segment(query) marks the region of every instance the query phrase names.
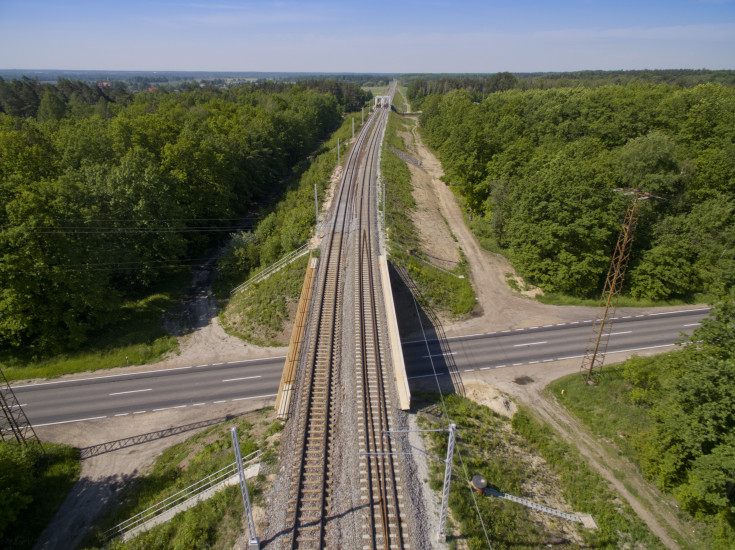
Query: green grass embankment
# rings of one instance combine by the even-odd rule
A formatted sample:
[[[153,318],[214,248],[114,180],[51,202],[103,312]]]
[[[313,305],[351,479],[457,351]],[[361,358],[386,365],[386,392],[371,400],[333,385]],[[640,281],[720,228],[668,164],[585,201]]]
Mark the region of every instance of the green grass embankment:
[[[266,408],[208,429],[191,438],[164,451],[157,459],[150,472],[129,486],[123,494],[118,509],[101,519],[82,545],[84,549],[101,548],[96,535],[144,510],[186,487],[234,462],[230,428],[237,427],[242,456],[245,457],[253,451],[262,450],[262,465],[271,466],[276,462],[280,436],[274,436],[282,430],[282,423],[273,419],[273,408]],[[165,550],[173,548],[232,548],[237,538],[242,535],[244,512],[239,484],[224,489],[205,501],[126,543],[115,541],[108,548],[116,550],[125,549]],[[252,507],[261,507],[265,505],[263,494],[266,487],[265,475],[261,474],[247,481]]]
[[[681,422],[680,433],[689,433],[686,419],[674,411],[662,417],[659,405],[661,388],[677,387],[679,375],[672,367],[683,352],[672,352],[652,357],[636,357],[617,365],[605,366],[595,386],[588,386],[578,374],[566,376],[551,383],[546,391],[584,423],[595,436],[631,461],[650,480],[655,480],[657,469],[651,455],[668,463],[692,462],[692,458],[680,449],[661,449],[662,438],[656,434],[661,422]],[[691,530],[693,543],[688,547],[724,550],[732,548],[732,535],[735,529],[732,523],[732,514],[719,513],[712,507],[700,506],[694,518],[683,511],[694,502],[679,484],[689,482],[704,488],[706,482],[697,479],[698,471],[667,486],[658,487],[680,499],[680,519],[687,531]],[[727,480],[722,479],[711,486],[706,498],[722,510],[722,500]],[[721,416],[732,415],[732,404],[720,403],[715,407]],[[705,435],[702,442],[691,441],[692,446],[707,445]],[[625,472],[614,472],[619,479],[625,480]],[[689,405],[694,412],[700,407],[692,401]],[[695,430],[704,431],[707,427],[700,424]],[[691,520],[700,519],[704,524]],[[710,401],[703,396],[705,403]],[[714,465],[714,456],[710,460]]]
[[[190,270],[173,276],[166,284],[159,287],[156,292],[126,303],[119,309],[116,321],[106,328],[91,336],[85,350],[73,353],[67,353],[40,360],[32,359],[32,350],[26,350],[14,357],[5,357],[0,363],[3,372],[9,381],[38,378],[50,378],[68,374],[149,363],[159,360],[167,353],[178,350],[178,343],[176,338],[167,334],[162,323],[163,316],[177,306],[183,291],[189,283],[191,276]]]
[[[610,490],[604,480],[589,468],[580,454],[549,427],[539,421],[527,410],[521,407],[511,421],[498,415],[488,408],[455,395],[445,397],[448,414],[457,423],[457,447],[463,458],[462,462],[455,452],[454,471],[449,503],[456,523],[450,531],[458,534],[449,538],[450,548],[457,548],[462,538],[470,549],[487,548],[486,541],[465,475],[464,464],[467,468],[467,476],[482,475],[492,487],[504,492],[556,507],[564,506],[566,511],[591,514],[599,526],[599,530],[587,530],[554,517],[541,515],[514,503],[489,497],[477,496],[477,503],[494,549],[535,549],[551,544],[567,548],[587,547],[612,549],[629,548],[663,549],[664,547],[626,503]],[[435,432],[426,436],[429,451],[436,456],[445,456],[447,436],[445,432]],[[430,460],[430,486],[440,492],[443,480],[443,464]],[[447,425],[443,419],[422,415],[420,425],[424,428],[442,428]],[[441,411],[437,404],[433,410]]]
[[[413,254],[421,254],[418,232],[410,216],[416,207],[416,203],[412,194],[411,173],[405,162],[386,147],[382,150],[381,173],[385,185],[386,199],[386,221],[388,244],[391,260],[405,267],[418,286],[427,305],[456,317],[460,317],[469,313],[475,306],[475,295],[469,279],[469,266],[464,258],[452,272],[446,272],[416,258]],[[407,146],[397,132],[408,131],[403,119],[391,112],[385,135],[386,144],[404,152]],[[407,253],[407,249],[412,249],[412,256]]]

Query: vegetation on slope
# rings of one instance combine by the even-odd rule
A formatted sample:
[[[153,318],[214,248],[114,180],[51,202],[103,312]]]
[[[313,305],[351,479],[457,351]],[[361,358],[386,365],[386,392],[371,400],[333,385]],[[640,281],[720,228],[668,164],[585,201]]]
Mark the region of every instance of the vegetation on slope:
[[[710,539],[702,547],[730,549],[735,536],[735,350],[735,303],[730,299],[717,305],[711,317],[703,321],[680,351],[646,358],[636,357],[621,365],[605,367],[598,386],[588,388],[577,375],[563,378],[551,384],[550,389],[561,404],[565,405],[589,425],[593,431],[613,443],[640,466],[644,474],[661,489],[675,496],[681,508],[693,517],[708,524]]]
[[[0,445],[0,537],[4,548],[21,550],[33,548],[40,534],[62,503],[71,487],[77,480],[81,469],[77,449],[68,446],[48,443],[44,444],[45,454],[34,444],[23,447],[2,441]]]
[[[588,297],[599,294],[629,197],[615,188],[638,188],[663,198],[643,202],[624,291],[636,298],[659,300],[674,298],[695,299],[698,292],[713,295],[735,284],[735,102],[735,87],[710,84],[687,88],[638,85],[520,91],[514,90],[491,94],[477,104],[469,91],[428,96],[423,102],[422,129],[427,143],[439,153],[447,181],[465,198],[476,231],[480,226],[484,242],[506,253],[519,273],[545,291]]]
[[[475,307],[475,296],[468,277],[468,264],[463,260],[450,274],[416,258],[414,254],[421,254],[418,233],[409,214],[417,207],[412,194],[411,173],[405,162],[387,147],[384,147],[381,154],[381,177],[385,184],[386,220],[388,243],[392,261],[405,266],[421,292],[420,300],[425,300],[427,305],[455,316],[467,315]],[[407,129],[398,114],[391,113],[385,135],[385,145],[405,152],[406,147],[402,138],[396,132]],[[412,256],[407,253],[407,249],[412,249]],[[465,276],[461,280],[458,275]]]
[[[547,517],[513,503],[489,497],[476,496],[476,500],[493,548],[498,550],[536,548],[551,544],[559,548],[578,548],[581,543],[589,547],[616,549],[629,547],[664,548],[628,505],[609,489],[603,479],[589,468],[578,452],[546,425],[540,423],[525,408],[520,408],[511,421],[499,416],[488,408],[456,395],[450,395],[445,398],[448,415],[457,423],[457,448],[463,459],[455,452],[452,486],[449,500],[452,516],[459,525],[460,537],[466,540],[470,549],[488,548],[466,476],[482,475],[491,487],[510,494],[535,500],[541,495],[560,495],[565,511],[591,514],[599,526],[599,530],[585,530],[557,519]],[[429,451],[436,456],[446,456],[447,432],[433,432],[429,438]],[[441,490],[443,482],[443,466],[435,461],[430,461],[432,489]],[[423,428],[445,428],[447,422],[424,414]]]
[[[100,521],[94,532],[98,534],[127,519],[235,461],[229,428],[236,426],[242,458],[257,450],[262,450],[262,466],[271,466],[276,463],[282,423],[272,419],[272,408],[266,408],[210,428],[191,438],[164,451],[156,460],[150,473],[138,479],[124,491],[119,507]],[[231,548],[243,531],[245,523],[243,504],[239,484],[222,490],[209,499],[125,543],[115,541],[107,548],[118,549],[153,549]],[[252,506],[264,507],[263,494],[266,486],[265,475],[261,474],[247,482]],[[82,548],[102,548],[96,536],[88,536]]]

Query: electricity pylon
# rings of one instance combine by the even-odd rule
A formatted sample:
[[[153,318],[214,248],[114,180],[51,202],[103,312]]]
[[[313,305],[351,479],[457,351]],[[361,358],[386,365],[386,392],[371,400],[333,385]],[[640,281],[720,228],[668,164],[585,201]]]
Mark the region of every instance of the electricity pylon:
[[[592,326],[592,330],[580,368],[586,384],[590,384],[593,377],[593,372],[599,372],[603,365],[617,305],[617,299],[621,292],[634,238],[634,234],[638,220],[638,206],[640,201],[652,198],[661,198],[638,189],[626,188],[621,188],[613,190],[634,197],[628,206],[608,272],[602,294]]]
[[[3,413],[0,417],[0,437],[3,441],[15,439],[19,445],[26,445],[31,441],[36,441],[43,451],[43,448],[31,424],[25,414],[2,370],[0,368],[0,407]]]

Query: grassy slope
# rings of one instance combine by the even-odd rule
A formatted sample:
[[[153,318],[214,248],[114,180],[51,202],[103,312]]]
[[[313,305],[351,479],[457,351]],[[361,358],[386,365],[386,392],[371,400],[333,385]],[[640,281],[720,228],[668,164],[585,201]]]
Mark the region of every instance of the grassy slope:
[[[626,362],[618,365],[604,367],[604,376],[600,377],[598,385],[593,387],[586,386],[580,375],[574,374],[558,379],[549,385],[547,390],[555,396],[558,401],[584,422],[592,432],[610,444],[634,463],[638,464],[636,447],[648,438],[653,421],[645,407],[636,406],[630,399],[630,386],[622,377]],[[713,532],[701,525],[697,530],[697,537],[701,542],[701,548],[726,548],[719,545]],[[639,361],[657,361],[656,357],[635,359]]]
[[[266,408],[216,426],[166,450],[156,461],[150,473],[130,485],[124,494],[119,507],[100,521],[97,528],[85,541],[82,548],[101,548],[94,533],[100,532],[132,516],[234,461],[229,428],[236,425],[243,457],[258,449],[263,451],[262,462],[268,465],[275,464],[280,438],[281,422],[273,420],[273,408]],[[218,493],[213,497],[178,515],[168,522],[140,535],[128,543],[115,542],[109,548],[119,549],[220,548],[232,548],[235,541],[242,533],[244,514],[239,486],[232,486]],[[265,476],[261,475],[247,483],[253,506],[264,506]]]
[[[506,548],[523,549],[539,548],[550,542],[557,548],[578,548],[571,535],[575,531],[589,547],[615,549],[629,547],[652,549],[664,548],[627,504],[609,489],[603,479],[589,468],[580,454],[546,425],[537,421],[529,411],[520,408],[511,421],[497,415],[488,408],[453,394],[445,398],[449,415],[457,424],[457,446],[463,457],[463,462],[455,455],[455,470],[450,497],[452,516],[459,525],[459,531],[471,549],[486,548],[486,543],[467,484],[463,464],[467,465],[467,476],[483,475],[490,485],[504,492],[536,500],[544,500],[533,491],[559,493],[574,512],[592,514],[600,529],[595,531],[574,528],[573,524],[539,515],[513,503],[485,497],[478,497],[478,504],[493,547],[497,550]],[[446,434],[440,432],[429,435],[429,452],[442,457],[446,452]],[[440,490],[443,477],[443,466],[431,461],[431,487]],[[436,418],[422,422],[425,428],[445,427],[446,423]]]
[[[427,305],[458,317],[468,314],[475,307],[475,295],[470,282],[467,263],[463,261],[453,270],[453,274],[446,273],[407,254],[407,248],[418,250],[418,233],[409,214],[416,206],[412,193],[411,174],[405,163],[388,149],[384,148],[382,152],[381,171],[386,191],[386,222],[389,240],[388,244],[393,261],[405,266],[417,284]],[[404,141],[396,132],[407,129],[399,116],[391,113],[385,135],[386,145],[405,151],[406,147]],[[459,279],[456,275],[463,275],[465,279]]]
[[[297,303],[300,295],[309,256],[304,256],[275,273],[266,279],[233,296],[227,306],[220,314],[221,324],[228,333],[257,345],[281,345],[273,339],[284,329],[284,323],[288,318],[288,305]]]

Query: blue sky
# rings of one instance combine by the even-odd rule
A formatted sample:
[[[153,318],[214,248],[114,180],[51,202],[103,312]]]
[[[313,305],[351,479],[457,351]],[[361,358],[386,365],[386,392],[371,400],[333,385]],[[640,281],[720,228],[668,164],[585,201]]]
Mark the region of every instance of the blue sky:
[[[0,0],[0,68],[54,69],[373,72],[520,72],[598,69],[689,68],[735,69],[735,0],[554,0],[476,1],[472,0],[304,1],[275,1],[219,0],[209,1],[143,0]]]

